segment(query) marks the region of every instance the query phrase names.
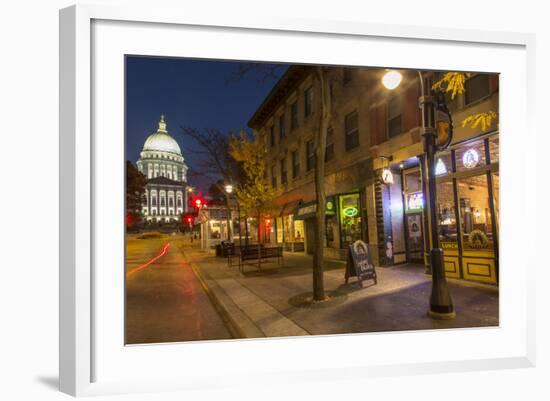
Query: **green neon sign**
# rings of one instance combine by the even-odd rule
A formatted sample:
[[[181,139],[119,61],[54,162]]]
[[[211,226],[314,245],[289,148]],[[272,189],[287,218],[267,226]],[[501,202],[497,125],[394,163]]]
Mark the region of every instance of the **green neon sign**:
[[[355,207],[348,207],[344,209],[343,208],[343,213],[345,216],[352,217],[356,216],[358,213],[358,209]]]

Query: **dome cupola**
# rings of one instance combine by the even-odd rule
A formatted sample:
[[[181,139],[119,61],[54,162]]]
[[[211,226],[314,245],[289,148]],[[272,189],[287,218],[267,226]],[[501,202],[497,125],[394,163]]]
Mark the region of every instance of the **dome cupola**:
[[[170,135],[166,129],[166,123],[164,119],[164,115],[161,115],[159,123],[158,130],[150,135],[149,135],[144,144],[143,151],[155,152],[157,151],[173,153],[182,156],[180,148],[176,140]]]

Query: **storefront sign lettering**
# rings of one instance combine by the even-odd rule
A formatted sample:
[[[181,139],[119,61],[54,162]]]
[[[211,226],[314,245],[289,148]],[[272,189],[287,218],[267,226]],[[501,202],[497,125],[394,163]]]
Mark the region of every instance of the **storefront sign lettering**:
[[[360,240],[356,241],[348,247],[348,256],[345,275],[345,283],[348,284],[349,277],[356,276],[358,280],[359,285],[363,287],[362,281],[372,279],[376,285],[377,283],[377,276],[370,252],[366,243]]]
[[[314,201],[301,206],[296,210],[294,217],[296,219],[300,219],[313,218],[315,214],[317,209],[317,205]],[[327,198],[325,205],[325,215],[335,215],[334,206],[334,202],[332,197]]]

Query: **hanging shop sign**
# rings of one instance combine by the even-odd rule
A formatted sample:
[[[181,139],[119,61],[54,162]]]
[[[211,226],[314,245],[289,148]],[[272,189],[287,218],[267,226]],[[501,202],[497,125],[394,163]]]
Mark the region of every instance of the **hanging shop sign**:
[[[348,246],[348,255],[345,274],[345,283],[347,284],[350,277],[356,276],[360,287],[363,287],[362,281],[373,279],[375,284],[377,284],[377,277],[374,265],[372,261],[372,257],[369,251],[368,246],[364,241],[358,240]]]
[[[296,210],[294,214],[294,219],[298,220],[302,220],[315,217],[317,207],[316,200],[299,206]],[[335,206],[333,197],[327,197],[325,204],[325,215],[335,215]]]
[[[384,184],[393,184],[393,175],[390,169],[386,168],[385,167],[382,171],[381,175],[381,179]]]
[[[464,167],[468,168],[469,169],[473,168],[477,166],[479,162],[479,153],[474,149],[468,149],[464,154],[462,158],[463,163]]]
[[[445,164],[441,158],[439,158],[436,163],[435,169],[435,173],[437,176],[447,174],[447,169]]]

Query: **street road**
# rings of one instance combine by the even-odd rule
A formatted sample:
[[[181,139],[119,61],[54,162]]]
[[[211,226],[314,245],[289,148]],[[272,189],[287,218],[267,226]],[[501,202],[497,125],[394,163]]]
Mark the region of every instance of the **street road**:
[[[211,340],[232,338],[192,270],[189,264],[185,262],[180,249],[183,245],[182,237],[166,237],[162,239],[137,239],[131,236],[126,243],[126,344],[137,344],[186,341],[207,339]]]

